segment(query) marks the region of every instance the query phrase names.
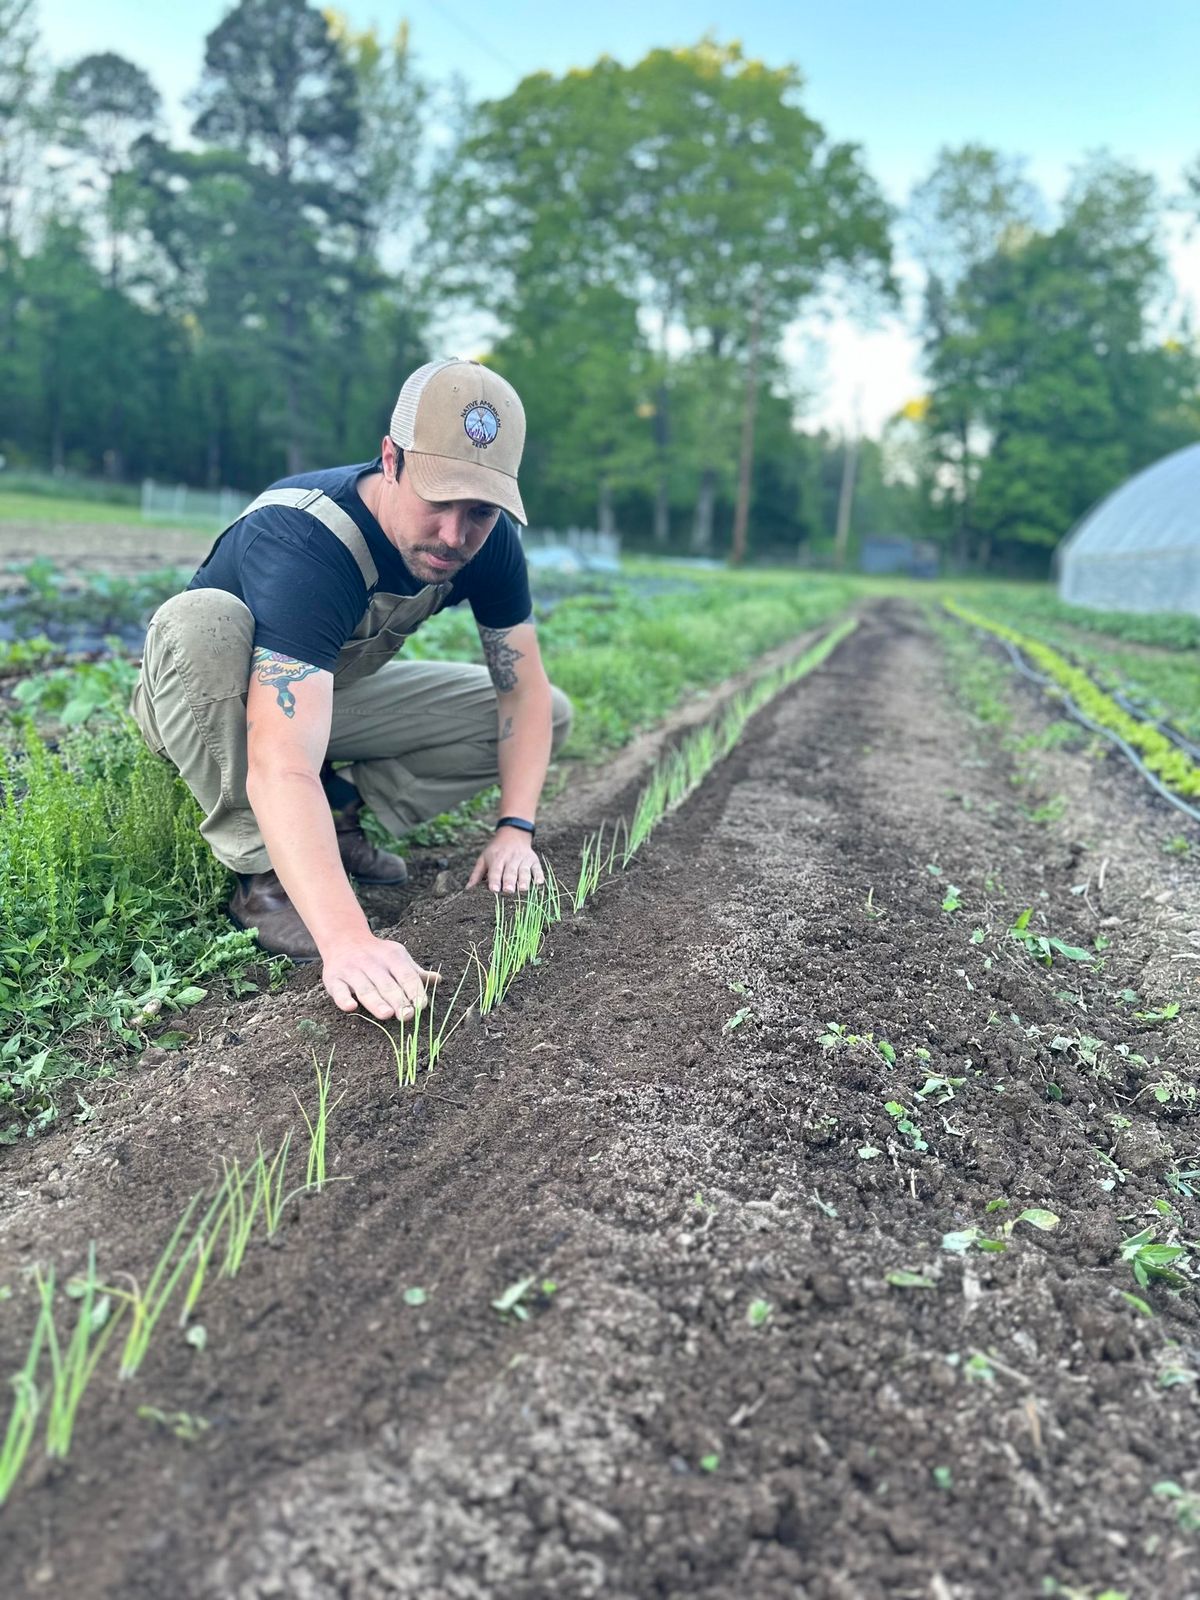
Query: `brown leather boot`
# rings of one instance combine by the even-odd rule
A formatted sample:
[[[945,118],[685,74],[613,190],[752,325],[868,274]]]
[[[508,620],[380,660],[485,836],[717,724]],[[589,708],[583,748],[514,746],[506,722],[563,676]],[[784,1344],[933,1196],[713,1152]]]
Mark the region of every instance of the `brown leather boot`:
[[[386,886],[398,886],[407,882],[408,875],[405,861],[396,854],[380,849],[371,844],[364,833],[360,819],[361,801],[356,801],[341,809],[332,811],[342,865],[349,876],[364,884]]]
[[[255,931],[259,945],[268,953],[286,955],[298,963],[318,960],[320,952],[273,869],[250,876],[247,886],[239,884],[227,908],[231,920],[240,927]]]

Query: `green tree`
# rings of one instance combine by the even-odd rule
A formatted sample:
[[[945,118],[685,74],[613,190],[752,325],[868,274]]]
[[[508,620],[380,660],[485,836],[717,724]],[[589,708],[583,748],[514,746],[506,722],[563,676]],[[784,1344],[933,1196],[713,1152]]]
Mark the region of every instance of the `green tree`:
[[[934,432],[959,413],[970,417],[987,445],[978,466],[969,526],[977,563],[1041,561],[1091,503],[1178,440],[1182,397],[1195,386],[1195,363],[1182,351],[1163,350],[1154,338],[1166,277],[1160,227],[1160,199],[1151,177],[1108,157],[1094,157],[1077,172],[1067,194],[1058,226],[1049,232],[1009,233],[990,257],[970,267],[953,294],[948,334],[932,344],[929,363],[934,386],[930,416]]]
[[[25,375],[20,371],[18,353],[18,321],[24,275],[21,238],[28,228],[27,208],[32,176],[36,172],[41,114],[42,81],[33,0],[0,0],[0,441],[14,441],[19,433],[22,414],[21,395]]]
[[[953,361],[967,348],[963,337],[968,331],[960,316],[959,293],[965,279],[1003,248],[1029,237],[1045,215],[1044,200],[1024,174],[1024,162],[977,143],[941,148],[930,173],[911,193],[908,210],[908,231],[915,256],[925,271],[923,330],[927,362],[937,367],[938,381],[927,429],[936,446],[938,472],[951,518],[951,531],[960,565],[968,559],[973,498],[984,442],[980,418],[973,410],[974,391],[968,369],[956,370]]]
[[[204,77],[194,98],[197,114],[192,131],[198,139],[241,158],[235,177],[240,204],[226,223],[236,231],[236,269],[241,276],[241,302],[235,314],[243,332],[258,331],[253,354],[269,393],[268,420],[282,436],[287,472],[302,471],[319,427],[317,397],[323,390],[312,369],[329,351],[322,331],[335,319],[338,300],[361,289],[354,261],[354,226],[370,197],[358,194],[351,179],[360,131],[358,91],[353,70],[324,15],[304,0],[242,0],[206,38]],[[223,267],[228,253],[223,245],[218,249]]]
[[[53,94],[54,131],[57,142],[78,155],[86,163],[80,182],[98,191],[99,208],[104,221],[107,244],[109,284],[117,289],[120,275],[120,245],[126,219],[125,191],[121,181],[128,172],[132,148],[136,140],[151,130],[159,115],[161,99],[145,71],[118,54],[107,52],[87,56],[57,74]]]
[[[574,295],[550,294],[534,308],[522,308],[488,359],[522,393],[527,410],[528,444],[523,477],[531,486],[525,500],[533,522],[580,524],[615,533],[617,491],[642,488],[647,481],[651,459],[651,436],[646,401],[651,381],[651,360],[638,326],[636,304],[614,287],[602,286]]]
[[[889,282],[888,210],[853,146],[833,145],[798,103],[803,80],[794,68],[771,69],[745,57],[739,47],[706,40],[689,49],[655,51],[630,69],[608,59],[558,80],[545,73],[526,78],[508,98],[478,107],[467,136],[443,175],[436,203],[459,263],[445,251],[437,262],[446,282],[514,324],[551,295],[579,298],[604,285],[636,299],[656,367],[652,421],[656,458],[654,533],[660,545],[669,537],[673,479],[685,450],[673,402],[677,368],[710,359],[709,384],[736,392],[742,427],[709,434],[708,461],[715,471],[699,498],[712,501],[722,471],[737,470],[739,431],[744,444],[743,499],[749,493],[753,410],[766,357],[777,347],[783,327],[831,269],[839,267],[884,285]],[[712,520],[706,511],[699,521],[701,541]]]

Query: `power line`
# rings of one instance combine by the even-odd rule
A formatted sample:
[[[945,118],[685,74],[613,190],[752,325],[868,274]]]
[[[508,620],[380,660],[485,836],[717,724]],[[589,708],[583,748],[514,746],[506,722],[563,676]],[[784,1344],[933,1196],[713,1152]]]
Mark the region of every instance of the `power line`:
[[[526,75],[527,69],[516,64],[473,27],[464,22],[443,0],[428,0],[428,3],[477,46],[496,61],[521,77]]]

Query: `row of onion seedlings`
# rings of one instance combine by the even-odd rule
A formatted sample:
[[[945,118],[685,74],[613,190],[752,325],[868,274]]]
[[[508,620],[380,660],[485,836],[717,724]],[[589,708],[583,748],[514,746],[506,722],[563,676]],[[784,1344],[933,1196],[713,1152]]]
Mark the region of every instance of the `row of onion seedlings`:
[[[144,1284],[128,1273],[116,1273],[117,1283],[106,1282],[98,1275],[94,1242],[89,1248],[86,1272],[64,1284],[61,1296],[74,1305],[74,1322],[67,1339],[59,1338],[60,1296],[53,1271],[31,1270],[39,1310],[23,1366],[11,1379],[13,1399],[6,1430],[0,1442],[0,1506],[5,1501],[22,1468],[44,1414],[46,1455],[54,1460],[68,1455],[80,1402],[108,1346],[120,1329],[123,1334],[118,1376],[125,1381],[137,1374],[170,1301],[179,1293],[178,1325],[187,1328],[209,1275],[232,1278],[240,1271],[249,1242],[258,1225],[269,1239],[278,1231],[286,1207],[300,1192],[320,1192],[327,1182],[325,1154],[328,1117],[340,1101],[328,1102],[332,1055],[323,1070],[316,1060],[317,1103],[311,1115],[300,1105],[310,1140],[304,1181],[289,1191],[285,1182],[292,1137],[290,1130],[270,1157],[258,1139],[255,1156],[247,1165],[222,1157],[223,1178],[206,1204],[203,1189],[192,1195]],[[199,1344],[198,1329],[192,1328],[188,1340]]]

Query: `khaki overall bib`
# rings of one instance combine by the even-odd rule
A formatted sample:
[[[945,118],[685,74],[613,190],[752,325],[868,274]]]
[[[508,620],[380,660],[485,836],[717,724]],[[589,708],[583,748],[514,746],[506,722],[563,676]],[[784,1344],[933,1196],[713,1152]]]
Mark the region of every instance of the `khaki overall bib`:
[[[444,604],[450,583],[429,584],[412,597],[374,592],[379,575],[366,541],[351,517],[319,490],[281,489],[262,494],[242,515],[265,505],[286,505],[310,512],[345,546],[358,564],[370,596],[367,610],[336,661],[329,759],[354,763],[345,773],[385,826],[397,834],[462,802],[497,780],[497,717],[495,692],[486,668],[462,663],[394,660],[409,636]],[[241,874],[268,870],[270,862],[246,794],[246,704],[255,622],[244,602],[220,589],[199,589],[175,595],[156,611],[147,633],[142,670],[130,709],[149,747],[175,764],[205,814],[200,831],[219,860]],[[554,690],[554,747],[558,748],[570,727],[570,706],[565,696]]]

